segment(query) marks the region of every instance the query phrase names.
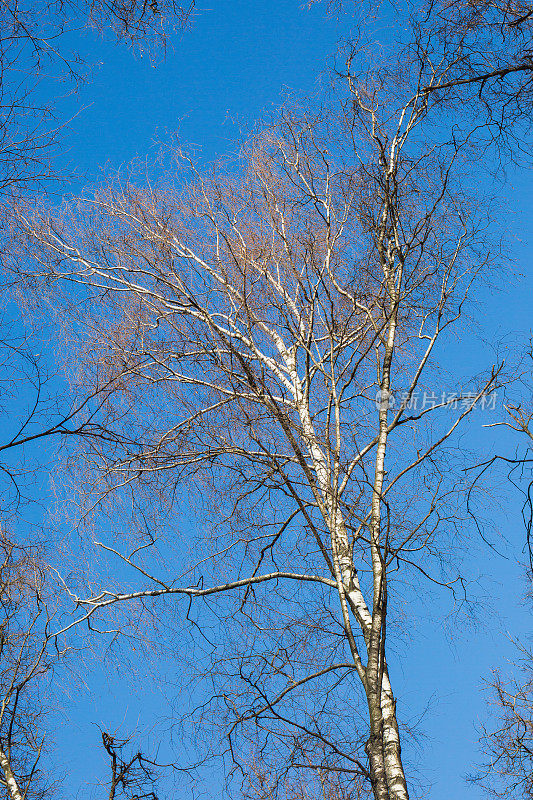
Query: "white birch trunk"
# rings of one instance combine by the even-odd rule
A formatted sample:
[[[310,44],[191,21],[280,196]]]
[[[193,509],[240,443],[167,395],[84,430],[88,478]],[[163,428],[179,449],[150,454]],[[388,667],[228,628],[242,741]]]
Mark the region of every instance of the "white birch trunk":
[[[11,767],[10,761],[3,749],[0,747],[0,767],[4,775],[5,783],[9,793],[10,800],[23,800],[23,795],[21,792],[12,770]]]
[[[293,368],[291,377],[296,388],[296,404],[298,409],[304,437],[315,468],[319,486],[328,514],[333,546],[337,551],[342,583],[368,645],[372,626],[372,616],[362,594],[350,552],[348,538],[342,515],[336,503],[334,508],[330,486],[328,466],[323,453],[317,442],[311,419],[303,398],[298,391],[299,383],[294,364],[290,364]],[[399,732],[396,716],[396,706],[386,666],[384,663],[378,702],[379,708],[370,709],[370,714],[375,716],[373,727],[378,726],[380,733],[382,757],[373,754],[374,763],[372,769],[378,785],[373,788],[377,797],[387,800],[409,800],[408,791],[402,762]],[[376,461],[381,471],[374,493],[374,504],[376,496],[379,505],[384,473],[384,461],[386,446],[386,439],[382,435]],[[390,325],[393,330],[388,333],[394,340],[394,326]],[[372,512],[374,520],[376,513],[375,505]],[[379,507],[377,519],[379,525]]]
[[[382,716],[382,732],[384,761],[390,798],[396,800],[408,800],[408,793],[402,761],[398,727],[396,717],[395,704],[384,655],[379,644],[383,622],[383,602],[386,577],[384,573],[380,549],[381,521],[381,500],[385,475],[385,462],[388,434],[388,404],[381,401],[379,411],[379,435],[377,449],[370,525],[372,558],[374,578],[374,605],[370,628],[369,663],[373,658],[372,669],[375,673],[375,679],[380,682],[379,693]],[[381,386],[381,398],[388,398],[390,393],[390,379],[396,332],[397,299],[391,271],[384,269],[389,285],[391,315],[386,339]],[[392,260],[391,254],[387,252],[386,263],[390,265]],[[379,664],[381,655],[383,663]]]

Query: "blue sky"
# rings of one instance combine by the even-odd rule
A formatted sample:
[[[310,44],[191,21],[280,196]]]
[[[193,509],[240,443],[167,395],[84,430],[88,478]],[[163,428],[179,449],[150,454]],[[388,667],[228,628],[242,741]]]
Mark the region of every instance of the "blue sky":
[[[327,80],[327,66],[346,27],[346,20],[325,15],[320,3],[307,10],[293,0],[215,0],[208,6],[196,8],[190,29],[171,38],[166,58],[142,56],[90,33],[69,35],[65,41],[97,66],[87,84],[78,93],[57,103],[62,115],[73,116],[57,166],[78,174],[64,190],[67,195],[139,158],[155,154],[159,143],[177,134],[184,145],[192,147],[204,163],[234,152],[239,140],[293,92],[296,96],[314,94]],[[531,626],[529,611],[521,602],[524,587],[521,551],[524,535],[519,514],[519,500],[510,498],[506,512],[495,515],[495,528],[509,540],[505,559],[490,558],[479,562],[480,548],[472,549],[472,560],[488,588],[493,586],[501,604],[461,630],[452,622],[439,623],[450,608],[446,596],[428,621],[424,616],[424,601],[420,602],[420,625],[405,642],[395,648],[392,668],[400,687],[399,711],[411,720],[422,714],[433,693],[437,692],[437,714],[426,713],[422,727],[429,739],[421,742],[420,775],[433,780],[432,800],[455,800],[480,797],[479,790],[463,782],[476,757],[476,729],[486,712],[483,682],[495,666],[506,670],[515,653],[507,636],[526,636]],[[97,740],[94,724],[114,725],[125,715],[135,723],[142,702],[147,725],[164,712],[165,701],[155,693],[138,700],[128,698],[129,682],[124,675],[112,678],[109,687],[101,672],[92,665],[85,676],[88,687],[69,692],[64,704],[67,723],[58,732],[58,745],[71,789],[95,778],[100,758],[91,749]],[[497,282],[497,291],[485,290],[480,297],[485,333],[489,343],[509,334],[525,340],[529,332],[533,275],[530,262],[532,225],[530,172],[526,169],[511,175],[502,191],[503,202],[511,208],[511,250],[515,254],[518,276]],[[465,371],[476,368],[480,352],[490,352],[486,344],[459,344],[451,358],[461,357]],[[480,423],[474,437],[490,454],[492,435],[497,448],[509,442],[501,432],[486,434]]]
[[[183,144],[195,149],[208,162],[234,150],[235,142],[252,129],[258,120],[276,109],[290,92],[299,95],[314,94],[327,79],[328,59],[335,53],[340,36],[347,28],[341,21],[325,15],[319,3],[306,11],[298,1],[251,2],[219,0],[208,7],[196,7],[189,29],[172,37],[165,58],[162,54],[133,56],[124,45],[119,46],[88,33],[81,37],[72,35],[72,46],[80,50],[89,62],[100,62],[88,84],[65,103],[67,114],[80,113],[72,123],[64,160],[72,169],[96,178],[105,167],[112,171],[136,158],[143,158],[170,136],[178,135]]]

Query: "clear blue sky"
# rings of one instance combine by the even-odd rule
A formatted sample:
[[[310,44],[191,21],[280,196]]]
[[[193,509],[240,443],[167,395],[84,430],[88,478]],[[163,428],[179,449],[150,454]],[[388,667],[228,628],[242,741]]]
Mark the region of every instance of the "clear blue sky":
[[[172,38],[165,60],[136,57],[125,48],[87,33],[81,39],[73,33],[68,42],[84,52],[88,61],[100,62],[87,86],[58,105],[62,113],[75,116],[57,166],[79,173],[65,193],[76,192],[88,182],[155,151],[158,142],[177,132],[184,144],[194,146],[205,162],[232,152],[240,136],[282,102],[288,92],[307,95],[317,92],[347,21],[327,17],[319,4],[306,11],[301,0],[215,0],[208,6],[197,6],[190,29]],[[529,611],[520,605],[523,571],[517,563],[524,536],[517,502],[495,519],[495,525],[509,539],[508,558],[475,563],[480,576],[493,585],[502,603],[498,611],[480,612],[479,621],[459,632],[453,622],[441,622],[450,605],[443,595],[441,609],[426,619],[424,599],[420,603],[420,626],[394,653],[392,670],[399,684],[399,714],[412,721],[422,714],[435,692],[438,714],[428,711],[421,726],[429,738],[420,742],[419,771],[434,782],[431,800],[459,800],[479,797],[479,791],[463,781],[475,761],[477,735],[474,727],[485,715],[483,684],[493,667],[505,667],[514,650],[504,635],[524,636],[530,627]],[[68,723],[58,733],[61,756],[69,776],[65,784],[75,797],[74,787],[96,777],[100,761],[91,746],[97,742],[94,721],[109,727],[127,714],[134,723],[140,711],[136,700],[128,702],[128,675],[113,681],[109,690],[102,676],[92,666],[86,677],[90,691],[81,688],[64,700]],[[533,283],[530,240],[533,231],[532,196],[528,173],[522,172],[505,191],[505,199],[516,212],[514,226],[522,238],[511,243],[523,275],[498,292],[486,291],[482,299],[488,338],[495,340],[513,330],[527,339]],[[475,366],[483,345],[459,345],[454,356],[462,359],[466,370]],[[143,698],[143,716],[154,719],[164,711],[164,701],[154,695]]]

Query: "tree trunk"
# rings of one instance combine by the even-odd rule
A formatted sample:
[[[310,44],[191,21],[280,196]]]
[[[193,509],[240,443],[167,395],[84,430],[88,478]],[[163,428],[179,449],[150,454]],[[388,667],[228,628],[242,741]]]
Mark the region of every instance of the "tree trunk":
[[[3,772],[10,799],[13,800],[23,800],[23,796],[21,792],[12,770],[11,767],[10,761],[3,749],[0,747],[0,767]]]

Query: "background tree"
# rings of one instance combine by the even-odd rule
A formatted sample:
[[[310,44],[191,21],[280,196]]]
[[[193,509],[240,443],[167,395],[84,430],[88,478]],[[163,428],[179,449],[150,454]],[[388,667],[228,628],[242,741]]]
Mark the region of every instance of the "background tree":
[[[531,653],[521,648],[520,661],[522,679],[511,680],[497,673],[489,683],[495,719],[491,726],[484,729],[481,741],[481,748],[485,762],[473,780],[482,786],[489,795],[495,797],[518,799],[531,797],[533,792],[532,776],[533,756],[533,686],[531,678],[532,660]]]
[[[158,765],[146,757],[140,751],[127,755],[126,750],[129,740],[120,740],[102,731],[102,744],[109,758],[111,775],[109,783],[109,800],[115,800],[122,797],[132,800],[158,800],[155,790],[156,776],[155,769]]]
[[[53,165],[53,159],[67,120],[59,119],[56,111],[58,83],[65,83],[68,91],[74,91],[78,82],[83,80],[88,66],[63,43],[66,29],[90,27],[102,35],[115,35],[118,42],[124,41],[135,48],[150,48],[151,42],[164,45],[170,29],[185,26],[194,5],[184,8],[172,0],[160,2],[115,2],[64,3],[43,1],[24,5],[17,1],[1,3],[0,16],[0,198],[29,189],[41,187],[52,179],[61,179]],[[42,83],[47,71],[55,73],[54,80],[47,79],[44,93]]]
[[[40,760],[45,738],[43,727],[44,706],[43,697],[47,687],[46,678],[61,655],[52,642],[54,619],[57,612],[57,599],[51,583],[49,568],[44,560],[42,548],[28,545],[23,547],[14,543],[3,529],[0,539],[0,757],[1,783],[9,800],[23,800],[47,795],[53,784],[40,770]]]
[[[415,6],[402,8],[401,15],[406,22],[406,35],[400,34],[392,37],[392,51],[397,45],[402,49],[401,60],[405,63],[417,62],[427,77],[424,88],[428,92],[439,96],[443,109],[455,107],[457,123],[461,123],[459,111],[480,113],[480,108],[484,111],[493,134],[492,144],[498,146],[507,135],[513,138],[518,129],[522,132],[528,128],[531,117],[531,94],[533,75],[533,5],[527,0],[475,0],[430,0]],[[341,1],[327,4],[334,8],[351,5]],[[364,22],[360,33],[363,39],[369,26]],[[359,16],[360,6],[357,2],[354,6],[355,18]],[[506,150],[507,158],[513,157],[512,150]],[[470,108],[465,105],[467,97],[472,104]]]

